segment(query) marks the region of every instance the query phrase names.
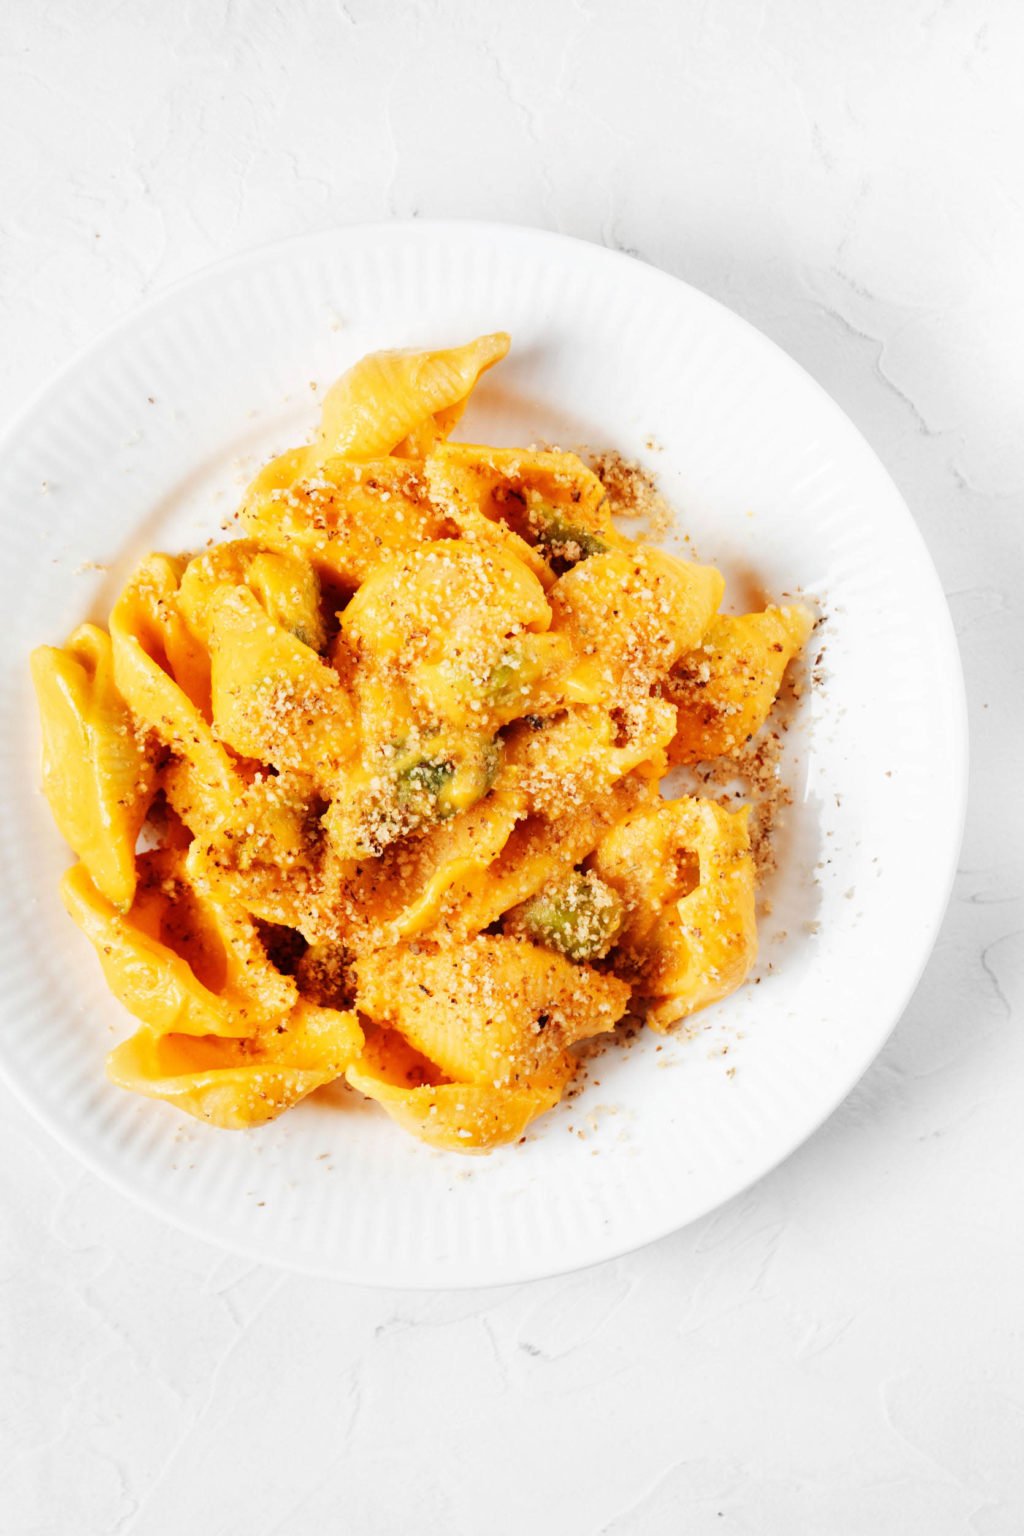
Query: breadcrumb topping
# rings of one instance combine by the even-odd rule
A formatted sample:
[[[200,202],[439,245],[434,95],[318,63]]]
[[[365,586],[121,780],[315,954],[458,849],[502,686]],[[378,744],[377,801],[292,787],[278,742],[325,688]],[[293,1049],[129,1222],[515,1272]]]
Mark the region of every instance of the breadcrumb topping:
[[[612,513],[621,518],[642,520],[646,525],[647,536],[654,541],[661,539],[674,528],[676,521],[675,512],[658,489],[656,475],[636,461],[626,458],[614,451],[606,451],[592,458],[592,466],[605,488]]]

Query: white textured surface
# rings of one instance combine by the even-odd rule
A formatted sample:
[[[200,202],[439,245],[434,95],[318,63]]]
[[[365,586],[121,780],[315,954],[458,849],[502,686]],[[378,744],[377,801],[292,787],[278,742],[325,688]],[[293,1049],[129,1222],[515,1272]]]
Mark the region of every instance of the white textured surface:
[[[651,1249],[578,1277],[476,1296],[402,1296],[295,1279],[225,1258],[140,1214],[81,1172],[6,1097],[0,1139],[0,1454],[3,1532],[150,1533],[477,1532],[914,1532],[1016,1536],[1024,1522],[1024,1247],[1021,1243],[1024,869],[1020,827],[1021,552],[1024,223],[1019,198],[1021,9],[1013,4],[640,4],[370,5],[12,3],[4,12],[0,73],[3,364],[0,409],[6,414],[78,344],[158,286],[220,255],[301,229],[391,215],[495,217],[554,227],[638,252],[726,301],[780,342],[830,390],[879,451],[917,515],[953,601],[971,696],[974,792],[957,889],[937,953],[891,1044],[841,1111],[790,1163],[722,1212]]]

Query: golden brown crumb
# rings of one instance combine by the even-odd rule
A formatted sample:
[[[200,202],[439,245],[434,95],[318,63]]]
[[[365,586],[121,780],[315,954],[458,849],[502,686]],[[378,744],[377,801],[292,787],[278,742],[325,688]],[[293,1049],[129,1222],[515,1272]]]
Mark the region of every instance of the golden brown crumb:
[[[591,466],[605,488],[613,515],[628,519],[641,519],[646,522],[648,538],[660,539],[673,528],[675,521],[674,511],[658,490],[655,476],[636,461],[629,460],[612,450],[593,457]]]

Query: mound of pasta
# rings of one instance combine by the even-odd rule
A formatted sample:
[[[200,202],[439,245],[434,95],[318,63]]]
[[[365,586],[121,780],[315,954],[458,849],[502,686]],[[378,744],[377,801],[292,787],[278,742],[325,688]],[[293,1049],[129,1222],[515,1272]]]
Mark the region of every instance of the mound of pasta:
[[[374,354],[358,364],[327,393],[316,439],[267,464],[243,498],[237,537],[190,556],[150,555],[129,579],[104,629],[84,623],[61,648],[40,647],[31,659],[43,730],[43,786],[58,827],[78,858],[63,880],[65,906],[94,946],[109,987],[139,1026],[108,1058],[112,1081],[223,1127],[258,1126],[330,1081],[344,1079],[414,1135],[442,1149],[478,1151],[519,1139],[532,1119],[557,1103],[574,1076],[575,1046],[631,1016],[662,1032],[741,985],[755,959],[755,877],[745,812],[699,796],[664,797],[661,782],[669,767],[730,755],[759,731],[812,620],[799,606],[725,616],[720,572],[626,537],[613,522],[603,481],[574,454],[448,442],[480,375],[505,355],[509,338],[497,333],[448,351]]]

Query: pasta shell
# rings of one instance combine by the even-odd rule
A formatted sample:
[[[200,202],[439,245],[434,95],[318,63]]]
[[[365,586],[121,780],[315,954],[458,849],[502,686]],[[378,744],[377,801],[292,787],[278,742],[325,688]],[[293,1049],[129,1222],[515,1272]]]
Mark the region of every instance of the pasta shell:
[[[454,428],[481,373],[506,356],[511,341],[507,334],[501,332],[481,337],[461,347],[437,351],[385,351],[366,356],[338,380],[324,399],[321,425],[315,451],[320,458],[335,456],[363,462],[394,453],[407,458],[419,458]]]
[[[184,877],[181,855],[149,854],[142,866],[148,882],[141,885],[131,910],[123,915],[96,889],[82,863],[68,870],[60,887],[67,910],[96,949],[108,986],[121,1003],[155,1033],[243,1037],[288,1014],[298,999],[294,982],[271,966],[253,925],[243,914],[217,905],[190,886]]]
[[[60,832],[84,864],[96,886],[115,907],[124,912],[131,906],[136,887],[135,844],[156,790],[156,773],[152,752],[143,741],[115,685],[111,644],[107,633],[88,623],[75,631],[63,649],[42,646],[32,653],[31,667],[39,708],[43,742],[42,767],[43,789]]]
[[[788,607],[769,607],[763,612],[740,616],[722,615],[713,620],[701,644],[679,660],[665,686],[665,695],[678,706],[678,729],[668,751],[674,764],[688,764],[736,752],[762,727],[774,703],[788,664],[806,643],[815,622],[812,613],[801,604]]]
[[[532,1120],[556,1105],[575,1072],[573,1057],[563,1053],[532,1079],[507,1089],[489,1085],[423,1081],[432,1075],[419,1056],[392,1030],[371,1031],[363,1055],[345,1072],[349,1084],[381,1106],[393,1121],[418,1139],[438,1149],[463,1153],[483,1153],[519,1140]]]
[[[687,797],[641,809],[612,829],[587,863],[622,898],[628,917],[621,947],[625,964],[638,992],[647,1000],[647,1022],[660,1032],[739,987],[756,959],[755,876],[747,829],[748,807],[731,813],[710,800]]]
[[[426,944],[406,945],[362,955],[356,960],[357,1006],[376,1022],[390,1025],[450,1079],[506,1087],[532,1078],[574,1042],[611,1029],[624,1012],[631,994],[628,984],[513,936],[481,935],[462,945],[442,949]]]
[[[107,1061],[108,1077],[120,1087],[165,1101],[196,1118],[226,1129],[253,1128],[273,1119],[318,1088],[339,1078],[362,1049],[363,1037],[355,1015],[299,1003],[279,1031],[250,1041],[176,1035],[157,1036],[143,1029],[111,1051]]]

